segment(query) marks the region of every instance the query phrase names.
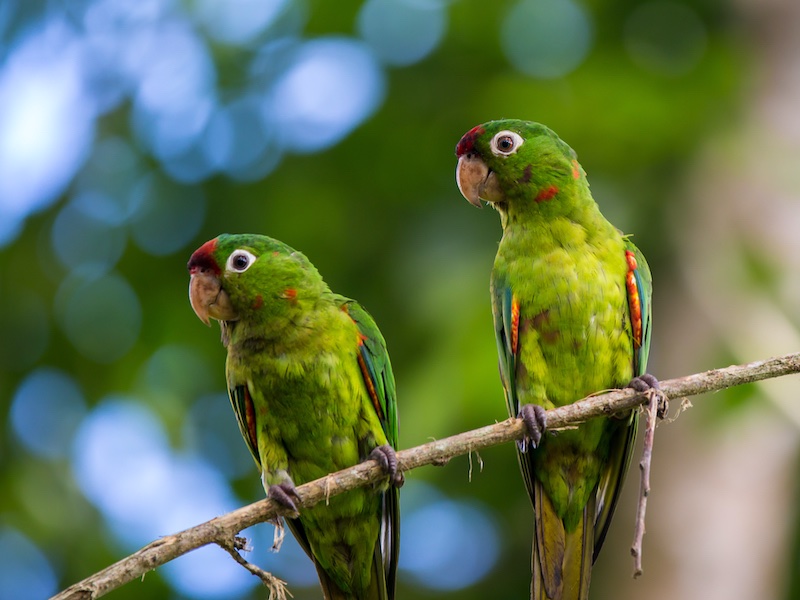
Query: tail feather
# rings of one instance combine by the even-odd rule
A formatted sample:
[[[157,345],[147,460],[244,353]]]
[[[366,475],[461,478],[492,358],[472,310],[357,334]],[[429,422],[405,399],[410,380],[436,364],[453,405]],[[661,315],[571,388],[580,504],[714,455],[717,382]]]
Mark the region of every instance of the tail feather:
[[[345,591],[338,585],[333,580],[319,565],[315,560],[313,561],[317,571],[324,600],[393,600],[393,592],[388,589],[383,557],[380,551],[380,546],[376,544],[376,550],[373,557],[370,580],[368,586],[362,590]]]
[[[565,554],[564,577],[564,589],[563,596],[564,600],[573,598],[583,600],[588,599],[592,565],[593,561],[595,511],[596,503],[591,499],[585,507],[580,524],[574,531],[567,534],[567,549]]]
[[[595,503],[590,501],[585,508],[581,519],[576,528],[569,532],[565,531],[563,520],[556,513],[551,501],[543,491],[541,483],[534,479],[534,503],[536,518],[532,556],[532,572],[531,595],[532,600],[588,600],[594,544]]]
[[[332,580],[322,568],[314,561],[323,595],[323,600],[349,600],[354,597],[344,591],[337,585]]]
[[[534,575],[532,582],[533,591],[531,596],[537,600],[541,598],[561,599],[561,591],[563,583],[562,572],[565,550],[565,533],[562,520],[558,516],[548,496],[544,493],[541,483],[534,479],[534,504],[536,519],[533,549],[532,568]]]

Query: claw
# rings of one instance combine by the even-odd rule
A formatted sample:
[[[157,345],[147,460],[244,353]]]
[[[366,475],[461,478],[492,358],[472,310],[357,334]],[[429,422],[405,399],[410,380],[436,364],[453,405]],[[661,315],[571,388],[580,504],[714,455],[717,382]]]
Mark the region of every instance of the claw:
[[[657,415],[659,419],[664,419],[667,414],[669,406],[668,399],[664,394],[660,392],[660,386],[656,377],[648,373],[642,375],[631,380],[627,387],[631,388],[640,393],[644,393],[651,391],[659,394],[657,409]]]
[[[374,448],[369,455],[368,458],[376,461],[380,464],[384,471],[389,475],[391,483],[396,487],[401,487],[404,483],[404,477],[403,473],[398,471],[398,460],[394,449],[390,445],[386,444]]]
[[[631,388],[638,392],[643,393],[650,389],[659,389],[659,383],[656,377],[648,373],[643,374],[643,375],[633,378],[626,387]]]
[[[289,482],[282,482],[282,483],[269,486],[268,492],[268,496],[287,509],[295,513],[299,512],[293,498],[299,501],[301,499],[295,486]]]
[[[546,430],[546,411],[542,406],[534,404],[526,404],[521,407],[518,417],[522,419],[526,426],[527,434],[519,444],[520,450],[525,451],[529,445],[534,449],[538,447],[541,441],[542,436]]]

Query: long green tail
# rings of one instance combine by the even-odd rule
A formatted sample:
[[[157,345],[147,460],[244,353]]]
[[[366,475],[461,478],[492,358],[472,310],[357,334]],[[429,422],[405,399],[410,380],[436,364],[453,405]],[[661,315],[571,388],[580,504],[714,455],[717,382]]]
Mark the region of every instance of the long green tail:
[[[566,532],[563,521],[556,513],[550,500],[544,492],[540,482],[534,478],[534,505],[536,522],[533,538],[531,600],[587,600],[588,596],[594,547],[594,532],[596,504],[592,498],[588,501],[579,524],[572,531]]]

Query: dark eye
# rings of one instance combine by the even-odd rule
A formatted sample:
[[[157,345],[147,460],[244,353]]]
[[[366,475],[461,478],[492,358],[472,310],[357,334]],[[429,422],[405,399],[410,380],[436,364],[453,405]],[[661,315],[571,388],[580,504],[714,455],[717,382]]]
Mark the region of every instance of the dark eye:
[[[255,262],[256,258],[253,254],[246,250],[242,249],[238,249],[230,255],[227,261],[226,269],[232,271],[240,273],[245,271]]]
[[[499,150],[505,152],[509,152],[514,146],[514,140],[509,136],[504,136],[498,139],[497,145]]]
[[[501,131],[494,136],[491,141],[491,150],[496,155],[508,156],[516,152],[524,141],[518,133],[511,131]]]

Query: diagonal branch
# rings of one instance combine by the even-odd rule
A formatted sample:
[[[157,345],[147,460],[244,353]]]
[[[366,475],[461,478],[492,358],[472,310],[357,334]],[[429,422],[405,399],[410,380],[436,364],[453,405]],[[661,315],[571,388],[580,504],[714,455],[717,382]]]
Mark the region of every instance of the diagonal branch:
[[[212,543],[231,548],[237,532],[276,517],[281,510],[273,500],[264,499],[178,533],[158,539],[129,556],[57,594],[50,600],[87,600],[97,598],[192,550]],[[660,382],[660,390],[672,399],[716,391],[743,384],[800,372],[800,353],[704,372]],[[513,418],[501,422],[397,452],[401,471],[406,471],[430,464],[440,465],[457,456],[521,438],[525,434],[523,421]],[[629,410],[646,402],[648,395],[625,389],[596,395],[566,406],[547,411],[548,430],[562,429],[595,417]],[[298,487],[301,507],[309,507],[338,494],[379,481],[385,474],[375,461],[369,460]]]

